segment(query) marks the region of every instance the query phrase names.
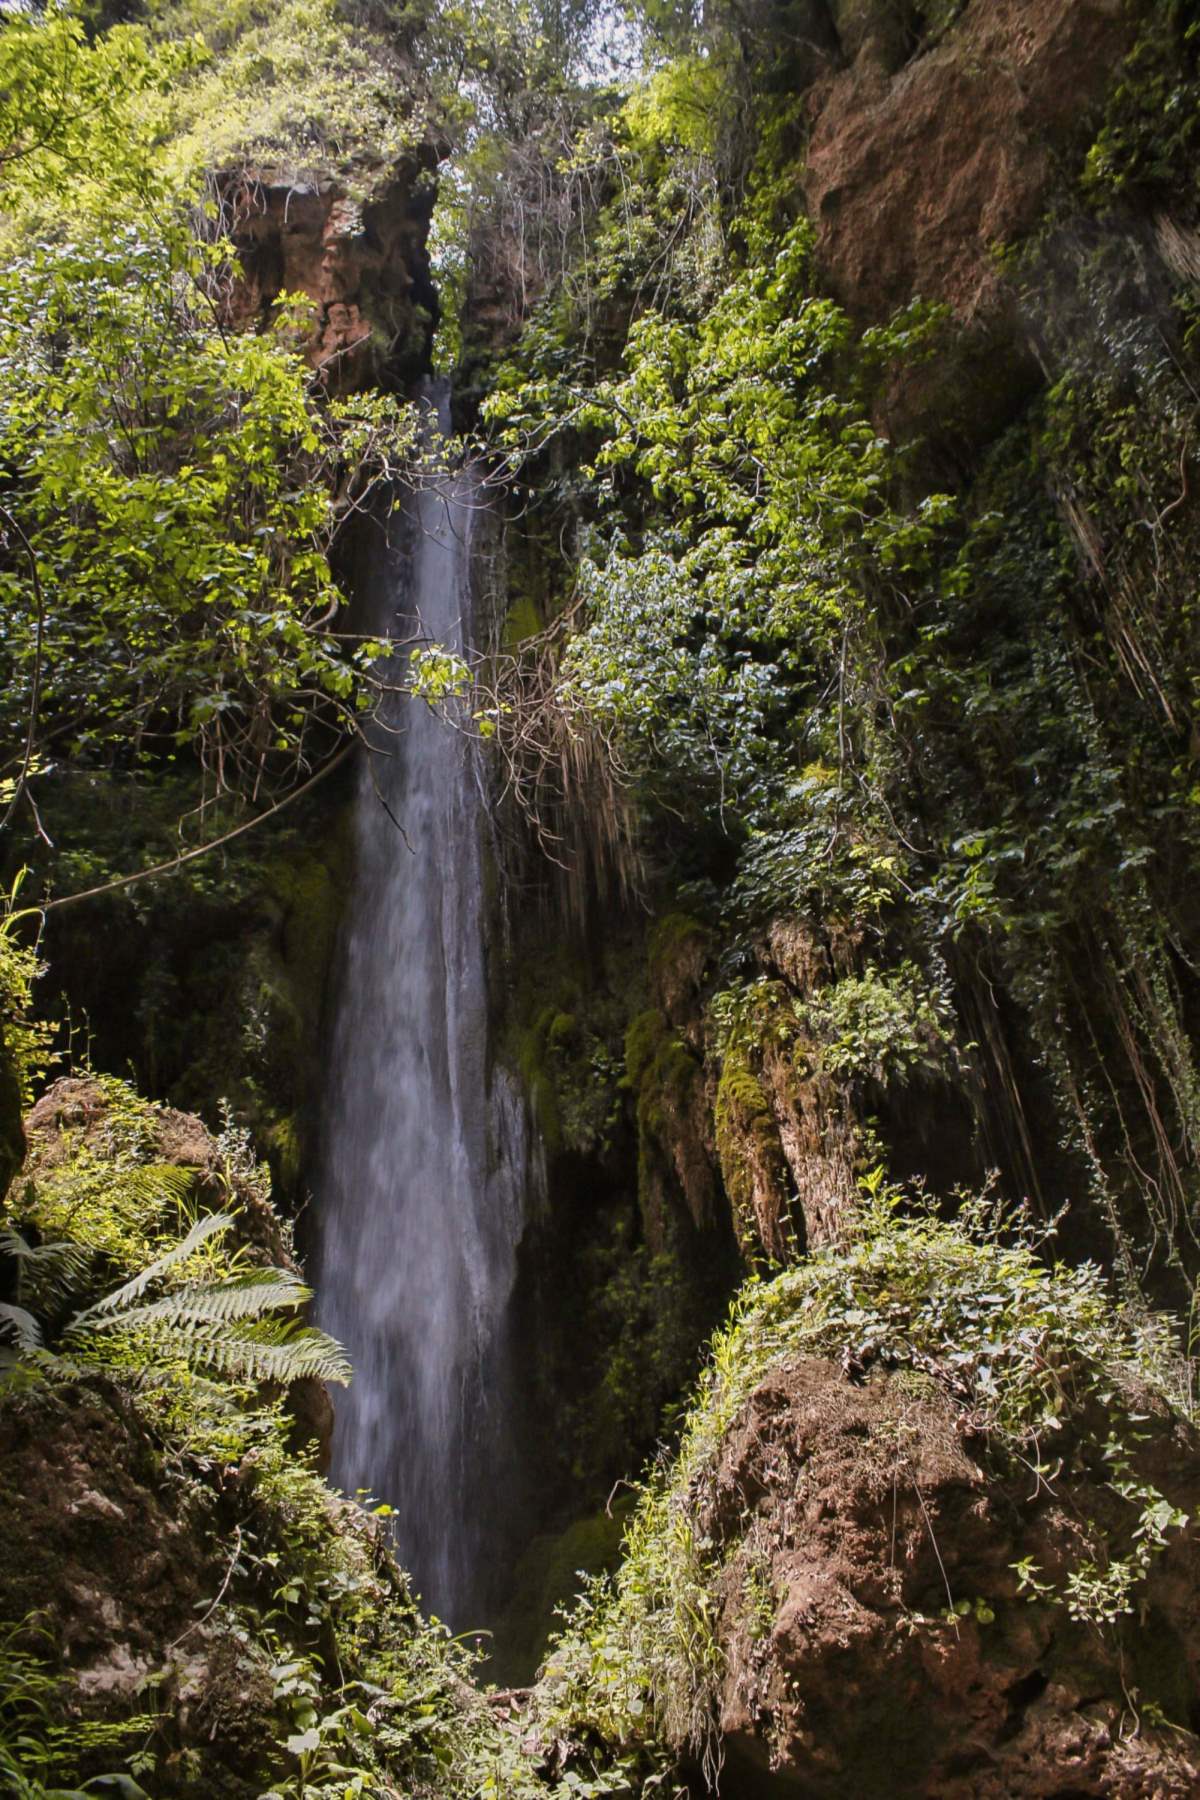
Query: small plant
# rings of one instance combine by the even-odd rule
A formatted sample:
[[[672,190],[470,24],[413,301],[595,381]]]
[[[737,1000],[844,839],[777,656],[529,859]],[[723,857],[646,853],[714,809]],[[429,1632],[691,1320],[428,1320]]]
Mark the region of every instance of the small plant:
[[[906,1081],[919,1073],[934,1074],[945,1068],[953,1040],[953,1016],[947,993],[931,985],[911,961],[906,961],[889,971],[870,964],[861,976],[845,977],[824,989],[802,1009],[805,1020],[820,1042],[820,1061],[834,1076]]]
[[[22,879],[18,877],[0,906],[0,1062],[9,1065],[21,1108],[27,1108],[32,1101],[34,1084],[44,1076],[50,1059],[51,1026],[31,1018],[32,988],[41,970],[36,951],[20,941],[14,913]],[[0,810],[6,805],[0,796]]]
[[[172,1286],[169,1278],[198,1255],[205,1243],[229,1234],[235,1221],[219,1212],[199,1218],[180,1242],[119,1287],[71,1315],[60,1331],[58,1354],[42,1351],[42,1326],[27,1308],[11,1305],[0,1308],[0,1325],[20,1353],[53,1363],[66,1359],[94,1365],[121,1359],[135,1342],[145,1361],[180,1361],[233,1379],[286,1383],[306,1377],[345,1383],[351,1373],[343,1350],[323,1332],[297,1324],[294,1315],[312,1296],[294,1272],[274,1267],[245,1266],[242,1252],[213,1280],[187,1280]],[[67,1241],[32,1247],[17,1231],[0,1232],[0,1247],[14,1258],[27,1286],[35,1286],[43,1297],[68,1293],[91,1264],[84,1247]]]
[[[73,1718],[67,1706],[70,1684],[34,1646],[41,1640],[44,1651],[51,1650],[50,1635],[36,1616],[13,1624],[0,1625],[0,1788],[14,1800],[77,1800],[74,1790],[68,1792],[55,1784],[71,1778],[82,1757],[125,1763],[134,1743],[156,1723],[147,1713],[111,1720]],[[138,1800],[143,1790],[127,1775],[117,1772],[103,1778],[105,1786],[117,1787],[127,1800]]]

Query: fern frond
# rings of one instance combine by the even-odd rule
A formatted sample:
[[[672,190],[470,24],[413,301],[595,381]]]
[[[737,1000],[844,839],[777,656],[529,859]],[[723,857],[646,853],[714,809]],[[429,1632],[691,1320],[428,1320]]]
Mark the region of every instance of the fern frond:
[[[187,1260],[202,1243],[216,1234],[230,1229],[234,1221],[228,1214],[217,1213],[204,1216],[195,1223],[182,1241],[142,1270],[129,1281],[74,1317],[67,1326],[65,1335],[69,1337],[97,1328],[98,1322],[106,1316],[128,1310],[153,1283],[172,1268]]]
[[[84,1246],[71,1240],[60,1240],[33,1246],[14,1228],[0,1229],[0,1252],[16,1260],[19,1291],[40,1311],[48,1311],[61,1304],[85,1285],[93,1261],[92,1252]]]
[[[4,1342],[24,1353],[38,1349],[42,1342],[40,1327],[32,1314],[20,1306],[0,1302],[0,1342]]]
[[[294,1273],[269,1266],[246,1271],[222,1282],[184,1287],[146,1304],[92,1318],[88,1323],[90,1330],[134,1329],[159,1323],[164,1325],[218,1323],[247,1319],[257,1319],[270,1312],[299,1307],[312,1298],[311,1291]]]
[[[196,1340],[196,1360],[227,1375],[262,1383],[270,1382],[288,1384],[305,1377],[347,1386],[353,1373],[343,1346],[318,1328],[296,1326],[272,1339],[246,1332],[239,1334],[224,1332],[206,1340]]]
[[[236,1270],[217,1281],[193,1281],[146,1301],[145,1291],[188,1258],[208,1239],[232,1228],[231,1216],[218,1212],[196,1221],[183,1240],[116,1290],[73,1317],[63,1335],[69,1345],[98,1347],[116,1335],[145,1334],[153,1357],[154,1347],[213,1375],[259,1383],[287,1384],[305,1377],[345,1384],[350,1378],[350,1366],[343,1348],[324,1332],[279,1314],[293,1313],[311,1299],[311,1292],[295,1272],[277,1267],[254,1267]]]
[[[147,1210],[157,1212],[165,1201],[172,1201],[181,1206],[192,1198],[197,1176],[196,1168],[170,1163],[138,1164],[112,1170],[110,1179],[119,1183],[124,1196],[141,1202]]]
[[[271,1320],[235,1330],[224,1324],[197,1323],[184,1319],[159,1326],[165,1348],[182,1355],[190,1364],[233,1379],[286,1384],[308,1376],[345,1385],[351,1377],[350,1363],[342,1346],[317,1328]]]

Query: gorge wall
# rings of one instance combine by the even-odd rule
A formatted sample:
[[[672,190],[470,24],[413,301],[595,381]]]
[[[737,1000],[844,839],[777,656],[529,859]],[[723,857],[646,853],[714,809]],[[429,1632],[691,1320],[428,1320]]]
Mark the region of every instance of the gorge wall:
[[[498,1581],[496,1675],[525,1682],[545,1652],[554,1607],[605,1568],[529,1693],[508,1694],[482,1725],[456,1667],[437,1666],[436,1732],[421,1736],[421,1671],[438,1660],[412,1618],[353,1667],[410,1684],[371,1721],[413,1793],[605,1793],[829,1794],[1186,1796],[1196,1789],[1197,1446],[1180,1334],[1200,1264],[1196,765],[1197,341],[1196,35],[1188,7],[1057,0],[850,1],[743,8],[673,51],[651,107],[572,160],[535,108],[470,221],[456,410],[501,471],[476,523],[473,579],[490,657],[475,695],[495,730],[494,829],[470,875],[489,945],[467,1125],[478,1131],[488,1080],[514,1083],[546,1166],[513,1261],[511,1348],[525,1548]],[[89,1017],[93,1059],[216,1121],[222,1096],[254,1131],[288,1210],[314,1190],[320,1095],[354,1119],[353,1031],[331,1050],[338,922],[370,863],[348,829],[352,781],[338,774],[262,836],[213,866],[49,920],[49,984]],[[244,267],[228,317],[253,330],[285,288],[316,303],[303,354],[334,391],[409,385],[426,370],[438,307],[426,246],[434,152],[418,150],[368,202],[256,166],[221,177]],[[535,720],[544,645],[596,693],[642,691],[623,653],[679,652],[643,737],[635,708],[603,714],[619,781],[551,737],[540,812],[515,804],[510,719]],[[128,1639],[138,1665],[171,1661],[182,1608],[226,1566],[241,1607],[263,1610],[266,1576],[237,1558],[258,1517],[256,1450],[202,1475],[219,1526],[203,1569],[137,1574],[180,1591]],[[47,823],[101,861],[162,833],[142,795],[101,777],[47,804]],[[70,1487],[92,1494],[93,1549],[137,1487],[92,1456],[86,1382]],[[289,1528],[287,1481],[271,1463],[271,1555],[302,1558],[305,1584],[345,1522]],[[337,1565],[388,1618],[408,1601],[381,1540],[368,1536]],[[326,1669],[355,1603],[343,1588],[290,1638]],[[100,1718],[98,1597],[84,1664],[67,1645],[77,1713]],[[362,580],[382,533],[367,515],[338,544],[346,581]],[[186,1794],[206,1751],[185,1719],[162,1792]],[[253,1726],[239,1726],[227,1791],[250,1793]],[[616,615],[590,666],[566,646]],[[459,1703],[498,1780],[461,1749]]]

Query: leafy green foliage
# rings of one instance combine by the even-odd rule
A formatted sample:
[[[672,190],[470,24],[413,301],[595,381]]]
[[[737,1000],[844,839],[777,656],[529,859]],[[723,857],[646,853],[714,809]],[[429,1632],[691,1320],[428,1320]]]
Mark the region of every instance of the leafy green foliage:
[[[912,962],[904,962],[890,972],[869,964],[862,976],[847,976],[821,991],[803,1010],[805,1021],[821,1042],[821,1062],[835,1075],[841,1077],[870,1077],[879,1082],[910,1079],[919,1072],[936,1072],[943,1068],[953,1032],[951,1011],[946,993],[930,987]]]
[[[186,39],[154,48],[138,25],[117,25],[102,33],[90,33],[82,8],[68,4],[41,9],[7,8],[0,29],[0,181],[6,200],[5,232],[12,233],[52,209],[76,212],[101,203],[101,195],[132,197],[145,177],[162,134],[166,89],[202,58],[201,46]]]
[[[441,172],[431,239],[434,269],[444,301],[439,352],[442,367],[454,370],[459,393],[475,399],[516,373],[497,360],[520,332],[522,363],[535,348],[544,374],[590,376],[619,336],[613,323],[628,316],[630,290],[659,302],[669,293],[696,307],[717,273],[724,236],[713,172],[727,107],[711,103],[738,73],[736,54],[723,39],[723,54],[664,69],[629,95],[628,82],[643,63],[642,7],[616,14],[593,0],[442,1],[424,13],[420,50],[437,83],[448,73],[459,88],[458,109],[446,108],[458,149]],[[563,467],[555,476],[567,486],[578,485],[575,471]],[[474,297],[483,299],[484,319],[474,317]],[[463,67],[474,70],[474,83],[461,85]]]
[[[97,1076],[95,1082],[102,1108],[97,1128],[82,1123],[66,1130],[70,1154],[26,1175],[9,1205],[36,1233],[39,1243],[73,1240],[122,1280],[132,1277],[178,1243],[180,1227],[195,1187],[196,1171],[161,1161],[158,1146],[158,1110],[118,1079]],[[40,1304],[52,1301],[54,1295],[35,1284],[34,1294]],[[37,1280],[29,1268],[26,1278]]]
[[[790,1049],[802,1038],[804,1054],[815,1057],[823,1068],[841,1078],[905,1081],[921,1071],[929,1073],[942,1069],[952,1038],[952,1022],[946,985],[932,983],[913,963],[906,960],[890,971],[869,963],[861,976],[845,976],[816,988],[808,999],[797,997],[784,983],[761,977],[752,982],[720,991],[711,1001],[710,1014],[716,1030],[718,1050],[723,1054],[733,1045]]]
[[[18,1111],[28,1107],[32,1100],[34,1082],[44,1075],[48,1059],[50,1030],[32,1018],[32,990],[40,970],[36,953],[20,941],[14,921],[6,914],[0,920],[0,1062],[8,1067]]]
[[[378,398],[319,409],[306,372],[284,337],[227,336],[212,319],[210,286],[222,259],[190,243],[182,226],[165,232],[130,224],[114,240],[39,248],[0,270],[0,363],[5,385],[0,454],[18,474],[5,504],[21,530],[2,573],[6,617],[7,767],[14,766],[30,712],[37,754],[85,766],[114,759],[157,761],[185,746],[198,752],[216,787],[249,788],[273,765],[306,757],[306,725],[324,710],[327,731],[353,712],[356,665],[327,626],[341,602],[326,559],[339,518],[335,495],[344,454],[379,451],[400,415]]]
[[[418,144],[430,121],[422,72],[406,52],[417,24],[417,9],[398,8],[393,22],[384,6],[340,4],[338,0],[287,0],[271,6],[260,0],[149,0],[151,34],[158,53],[182,39],[202,47],[186,77],[172,84],[171,141],[164,147],[166,169],[183,177],[240,164],[274,167],[298,183],[334,178],[362,200]]]
[[[833,763],[837,795],[842,798],[856,741],[869,731],[870,693],[879,687],[878,651],[861,595],[868,581],[897,582],[920,575],[951,509],[945,496],[929,496],[911,513],[893,505],[896,456],[842,387],[851,326],[834,304],[811,295],[808,271],[811,233],[803,224],[788,232],[765,260],[735,275],[698,322],[647,311],[629,332],[622,377],[598,382],[570,407],[570,420],[603,435],[595,464],[613,501],[648,514],[655,527],[633,547],[619,529],[583,560],[579,574],[585,624],[568,646],[560,669],[564,703],[592,715],[633,774],[731,825],[742,819],[759,830],[824,753]],[[552,379],[536,375],[523,385],[502,380],[485,408],[502,440],[515,448],[538,431],[538,418],[567,399]],[[871,337],[870,356],[917,355],[935,320],[926,309]],[[831,721],[823,702],[831,672],[839,685],[838,718]]]
[[[179,754],[200,760],[210,795],[285,786],[353,726],[372,646],[347,641],[334,624],[342,600],[328,560],[342,520],[411,442],[407,409],[379,394],[329,403],[297,351],[297,303],[285,297],[268,333],[230,332],[224,312],[237,261],[198,198],[196,162],[165,155],[172,116],[166,90],[205,64],[205,47],[122,25],[90,36],[73,10],[6,15],[0,30],[0,64],[14,70],[0,113],[0,193],[9,219],[0,271],[0,460],[7,472],[0,504],[0,592],[5,612],[0,770],[15,786],[6,801],[6,821],[28,799],[39,770],[143,766],[157,770]]]
[[[862,334],[816,289],[807,230],[791,223],[796,110],[764,119],[754,179],[722,58],[669,6],[645,9],[679,52],[625,105],[572,92],[588,7],[339,8],[322,0],[222,7],[156,6],[153,28],[86,32],[71,13],[7,15],[0,36],[0,171],[13,255],[0,287],[4,646],[3,805],[31,799],[41,770],[199,757],[215,787],[281,786],[355,721],[363,672],[332,627],[339,596],[329,568],[348,462],[384,465],[404,440],[403,419],[376,402],[325,408],[293,353],[293,317],[262,338],[227,339],[212,317],[232,265],[191,211],[200,161],[255,154],[305,177],[337,168],[360,196],[413,140],[413,115],[389,104],[398,51],[421,31],[435,82],[425,115],[484,137],[456,195],[447,266],[506,270],[518,345],[487,406],[497,445],[526,485],[565,509],[581,624],[557,670],[562,709],[613,751],[655,827],[682,814],[716,910],[741,935],[770,917],[814,914],[866,949],[852,973],[800,997],[778,981],[727,986],[713,1006],[726,1099],[768,1121],[753,1054],[765,1044],[804,1053],[845,1085],[906,1082],[949,1061],[953,999],[986,1017],[985,1047],[1026,1129],[1005,1038],[1030,1023],[1040,1079],[1135,1277],[1133,1252],[1194,1253],[1200,1091],[1189,1029],[1197,951],[1188,911],[1196,853],[1194,518],[1195,241],[1177,221],[1161,222],[1151,275],[1124,241],[1083,258],[1067,238],[1069,281],[1017,262],[1048,376],[1046,391],[950,501],[877,426],[889,368],[929,357],[942,323],[929,307]],[[227,1616],[272,1695],[263,1780],[278,1794],[369,1792],[386,1778],[416,1794],[547,1792],[523,1751],[463,1695],[468,1662],[418,1623],[375,1549],[285,1446],[285,1425],[254,1384],[334,1365],[278,1324],[306,1293],[293,1276],[232,1260],[216,1215],[192,1227],[186,1185],[147,1161],[147,1120],[131,1102],[20,1201],[25,1232],[5,1239],[29,1304],[7,1303],[5,1331],[31,1357],[43,1331],[135,1394],[199,1513],[206,1470],[251,1467],[257,1514],[239,1512]],[[1106,1407],[1112,1433],[1081,1440],[1127,1509],[1129,1531],[1058,1578],[1024,1567],[1028,1590],[1091,1623],[1119,1624],[1181,1517],[1139,1474],[1128,1393],[1135,1377],[1172,1400],[1166,1333],[1112,1307],[1095,1269],[1044,1268],[1029,1237],[978,1211],[954,1227],[877,1208],[851,1246],[748,1292],[715,1357],[677,1467],[650,1487],[614,1591],[587,1601],[550,1677],[577,1751],[560,1791],[609,1794],[665,1774],[666,1754],[582,1752],[579,1730],[631,1746],[651,1719],[668,1742],[706,1748],[720,1660],[712,1629],[713,1569],[688,1513],[720,1432],[773,1358],[799,1349],[921,1372],[986,1422],[1001,1465]],[[1195,29],[1170,5],[1127,67],[1084,181],[1102,211],[1193,177]],[[558,1006],[533,1021],[527,1048],[565,1146],[608,1151],[620,1074],[610,1035]],[[687,1055],[655,1012],[634,1022],[628,1068],[645,1122]],[[638,1325],[666,1267],[632,1255],[604,1285],[611,1317]],[[441,704],[466,694],[466,671],[434,648],[418,657],[416,683]],[[24,1009],[30,964],[2,941],[0,985]],[[628,1357],[615,1355],[605,1380],[621,1417],[638,1396]],[[762,1624],[772,1596],[752,1579],[747,1602]]]
[[[141,1300],[147,1290],[162,1286],[168,1273],[187,1263],[203,1242],[230,1232],[234,1220],[220,1213],[199,1217],[182,1241],[117,1289],[70,1317],[62,1333],[66,1352],[86,1361],[105,1360],[113,1338],[139,1339],[139,1354],[147,1360],[181,1358],[193,1366],[245,1381],[287,1383],[303,1378],[346,1383],[350,1367],[340,1347],[320,1331],[268,1317],[277,1312],[293,1314],[311,1299],[311,1292],[292,1271],[275,1267],[237,1268],[237,1261],[216,1281],[187,1281],[152,1300]]]
[[[705,281],[656,291],[647,272],[671,260],[653,228],[640,250],[611,191],[602,188],[574,265],[543,299],[484,404],[494,437],[526,479],[552,470],[574,567],[563,576],[557,698],[577,740],[587,728],[637,795],[649,864],[667,888],[688,882],[743,945],[768,921],[800,917],[867,947],[839,1003],[858,1007],[861,1025],[813,1016],[829,1072],[851,1079],[871,1067],[870,1041],[904,1037],[906,968],[941,969],[934,1061],[952,1036],[986,1086],[1009,1193],[1086,1189],[1130,1283],[1169,1277],[1186,1302],[1197,1272],[1200,1116],[1191,974],[1198,948],[1187,906],[1200,845],[1195,801],[1197,249],[1190,223],[1166,201],[1195,176],[1188,152],[1196,38],[1186,7],[1148,14],[1081,182],[1066,177],[1041,229],[1003,264],[1036,334],[1046,385],[988,441],[964,450],[948,496],[946,439],[991,429],[970,413],[989,378],[940,309],[917,302],[886,324],[860,330],[820,292],[807,227],[793,219],[801,126],[790,101],[755,97],[750,148],[737,164],[712,153],[729,120],[680,117],[689,61],[706,40],[677,19],[668,35],[674,57],[609,125],[610,153],[625,180],[637,181],[641,158],[683,181],[701,135],[724,210]],[[941,438],[933,451],[883,430],[908,407]],[[699,215],[678,207],[675,250],[705,237]],[[1154,244],[1130,234],[1129,206],[1155,206]],[[1035,1117],[1053,1137],[1053,1171],[1029,1153]],[[605,298],[594,313],[577,303],[584,286]],[[503,698],[522,717],[520,680]],[[592,472],[571,487],[562,463]],[[953,29],[952,8],[929,28]],[[647,224],[642,190],[630,209]]]
[[[1197,98],[1200,91],[1197,57],[1200,52],[1200,28],[1185,0],[1169,0],[1149,11],[1137,41],[1110,96],[1105,123],[1088,154],[1084,181],[1102,204],[1137,198],[1178,204],[1183,194],[1181,179],[1194,187],[1197,149]]]

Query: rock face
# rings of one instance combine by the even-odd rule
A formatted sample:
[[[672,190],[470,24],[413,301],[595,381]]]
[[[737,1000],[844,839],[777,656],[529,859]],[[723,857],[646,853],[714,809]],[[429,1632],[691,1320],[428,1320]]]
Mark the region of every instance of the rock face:
[[[1142,1620],[1101,1627],[1072,1621],[1063,1605],[1024,1597],[1013,1566],[1029,1556],[1050,1581],[1077,1563],[1089,1523],[1116,1538],[1122,1501],[1086,1473],[1040,1480],[1026,1469],[1000,1481],[945,1394],[913,1373],[880,1371],[857,1384],[836,1363],[814,1357],[782,1366],[758,1387],[728,1430],[700,1522],[724,1561],[718,1630],[727,1661],[719,1714],[728,1759],[720,1791],[731,1796],[936,1796],[938,1800],[1003,1800],[1057,1796],[1186,1797],[1200,1791],[1200,1745],[1192,1734],[1200,1659],[1200,1548],[1194,1526],[1157,1557],[1146,1587]],[[1159,1416],[1146,1424],[1145,1474],[1173,1499],[1195,1494],[1200,1476],[1200,1443]],[[1069,1469],[1073,1445],[1055,1442]]]
[[[148,1791],[160,1796],[247,1796],[262,1792],[264,1764],[282,1737],[275,1661],[241,1621],[269,1615],[280,1626],[278,1567],[290,1528],[251,1453],[233,1464],[172,1454],[162,1433],[151,1428],[126,1389],[99,1374],[83,1372],[75,1381],[30,1383],[0,1404],[0,1616],[9,1635],[7,1648],[40,1658],[55,1670],[54,1717],[74,1740],[96,1734],[82,1772],[104,1788],[129,1779],[112,1768],[153,1736],[158,1754]],[[330,1498],[333,1519],[350,1520],[351,1510]],[[291,1654],[274,1638],[275,1657]],[[265,1562],[255,1552],[269,1544]]]
[[[426,238],[435,195],[435,151],[427,146],[394,172],[369,201],[357,200],[335,181],[295,187],[274,171],[241,171],[217,181],[221,204],[241,262],[241,273],[227,304],[235,328],[266,324],[280,294],[304,294],[314,305],[313,323],[304,345],[304,355],[333,393],[371,386],[398,388],[417,379],[427,368],[438,306],[426,252]]]
[[[974,0],[959,12],[951,3],[918,11],[947,22],[943,31],[915,28],[916,10],[893,0],[842,0],[837,19],[846,66],[826,74],[806,96],[811,132],[802,184],[806,206],[816,226],[818,260],[836,298],[858,317],[882,318],[915,295],[948,302],[961,320],[974,322],[997,305],[1002,285],[991,251],[1032,227],[1046,198],[1057,157],[1077,142],[1133,39],[1135,9],[1118,0]]]
[[[0,1478],[0,1616],[11,1623],[50,1609],[62,1633],[61,1648],[82,1700],[131,1702],[143,1677],[163,1662],[164,1647],[187,1638],[193,1654],[204,1639],[195,1632],[200,1596],[215,1594],[223,1572],[214,1566],[198,1533],[183,1519],[149,1434],[117,1387],[95,1377],[53,1394],[45,1388],[5,1407],[0,1424],[3,1474]]]
[[[237,1181],[230,1187],[220,1146],[197,1116],[168,1107],[146,1108],[141,1120],[145,1133],[142,1159],[148,1163],[169,1165],[194,1171],[194,1196],[214,1210],[231,1203],[237,1208],[239,1235],[266,1259],[278,1265],[295,1268],[275,1215],[254,1183]],[[87,1077],[65,1077],[55,1081],[31,1109],[24,1122],[28,1152],[23,1174],[36,1182],[76,1154],[82,1146],[101,1160],[113,1154],[111,1105],[102,1083]]]

